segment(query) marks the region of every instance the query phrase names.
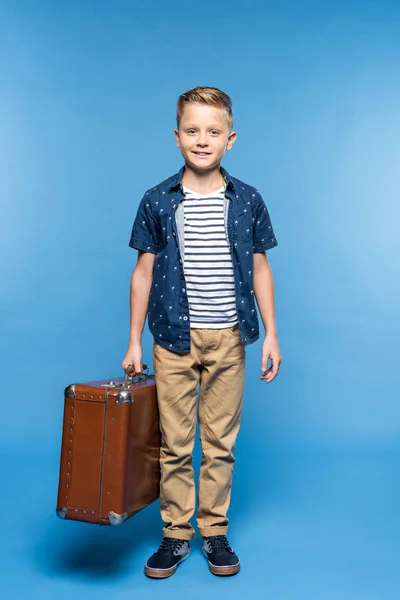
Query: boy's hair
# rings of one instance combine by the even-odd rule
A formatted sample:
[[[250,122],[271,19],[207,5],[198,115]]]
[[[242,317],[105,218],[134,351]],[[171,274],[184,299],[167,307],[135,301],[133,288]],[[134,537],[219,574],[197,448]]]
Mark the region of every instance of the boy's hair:
[[[184,108],[188,104],[194,102],[215,106],[225,110],[227,114],[228,124],[229,129],[232,130],[233,125],[232,104],[231,98],[227,94],[215,87],[199,86],[191,89],[180,95],[177,104],[177,110],[176,117],[178,130],[179,129],[180,123]]]

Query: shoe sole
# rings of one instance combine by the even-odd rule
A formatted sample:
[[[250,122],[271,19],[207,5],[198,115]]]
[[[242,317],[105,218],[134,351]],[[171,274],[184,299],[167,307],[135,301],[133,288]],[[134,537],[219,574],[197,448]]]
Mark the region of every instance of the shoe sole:
[[[177,564],[172,567],[168,569],[156,569],[148,567],[146,563],[144,570],[145,575],[152,578],[167,578],[171,576],[175,573],[178,566],[185,560],[190,556],[191,552],[190,550],[188,553],[181,558]]]
[[[206,557],[209,567],[210,572],[215,575],[220,576],[229,576],[234,575],[238,573],[240,569],[240,561],[235,565],[230,565],[225,567],[217,566],[213,565],[208,559],[206,552],[202,548],[202,554]]]

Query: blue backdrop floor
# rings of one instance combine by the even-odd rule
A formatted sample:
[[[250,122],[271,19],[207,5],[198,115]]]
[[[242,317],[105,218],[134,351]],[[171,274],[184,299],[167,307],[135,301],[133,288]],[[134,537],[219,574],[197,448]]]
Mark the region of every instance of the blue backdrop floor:
[[[3,520],[0,562],[2,566],[2,598],[9,600],[55,598],[114,598],[176,598],[179,592],[194,598],[204,598],[205,592],[214,592],[225,597],[269,598],[279,600],[397,600],[400,596],[400,579],[398,570],[400,521],[398,508],[400,504],[399,456],[396,452],[360,451],[332,453],[294,451],[266,456],[249,465],[238,461],[235,468],[238,485],[233,487],[229,540],[241,558],[242,570],[236,577],[218,578],[210,573],[200,550],[200,537],[195,538],[191,557],[180,566],[176,574],[167,580],[157,581],[147,579],[143,573],[144,562],[159,544],[162,534],[157,502],[116,529],[58,520],[55,514],[59,459],[38,456],[18,457],[1,456],[1,512]]]

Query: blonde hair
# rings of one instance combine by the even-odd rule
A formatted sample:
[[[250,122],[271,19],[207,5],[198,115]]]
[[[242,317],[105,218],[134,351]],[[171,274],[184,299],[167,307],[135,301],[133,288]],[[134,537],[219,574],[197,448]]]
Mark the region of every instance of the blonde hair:
[[[180,95],[177,104],[177,110],[176,117],[178,130],[184,109],[187,104],[194,102],[215,106],[226,110],[229,129],[232,130],[233,125],[232,102],[230,97],[225,93],[217,88],[202,86],[198,86],[191,89]]]

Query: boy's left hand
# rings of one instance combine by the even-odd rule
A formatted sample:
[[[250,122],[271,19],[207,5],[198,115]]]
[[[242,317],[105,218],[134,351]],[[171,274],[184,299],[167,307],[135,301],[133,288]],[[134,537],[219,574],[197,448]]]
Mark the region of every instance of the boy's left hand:
[[[259,378],[269,383],[275,378],[278,373],[279,367],[282,362],[282,358],[280,353],[278,341],[277,336],[273,335],[267,335],[262,345],[262,355],[261,370],[263,373]],[[271,361],[271,367],[267,369],[268,363],[268,359],[272,360]]]

